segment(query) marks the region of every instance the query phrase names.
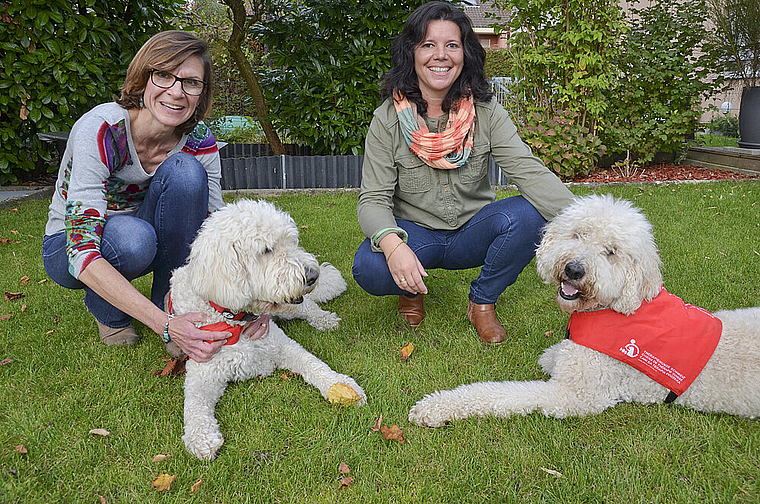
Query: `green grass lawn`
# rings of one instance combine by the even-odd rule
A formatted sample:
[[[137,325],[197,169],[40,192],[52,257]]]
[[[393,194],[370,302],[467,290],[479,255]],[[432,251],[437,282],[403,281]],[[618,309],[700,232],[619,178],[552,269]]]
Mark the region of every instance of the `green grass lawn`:
[[[95,323],[82,305],[82,292],[65,290],[47,279],[39,255],[48,202],[31,200],[0,211],[0,255],[2,291],[23,293],[25,297],[0,303],[0,331],[0,503],[37,502],[106,503],[371,502],[577,502],[646,503],[760,502],[760,425],[757,421],[717,414],[704,414],[675,406],[623,404],[595,416],[558,420],[536,413],[524,417],[468,419],[440,429],[419,428],[405,420],[410,407],[426,393],[472,381],[544,378],[536,361],[543,349],[563,338],[567,317],[553,303],[553,288],[542,283],[532,263],[500,300],[496,310],[510,338],[498,347],[484,347],[464,315],[469,284],[478,271],[429,271],[426,320],[416,333],[400,323],[394,298],[373,298],[362,291],[351,278],[352,255],[363,237],[356,220],[356,193],[285,195],[270,199],[292,214],[301,229],[303,247],[339,268],[348,282],[347,292],[325,306],[343,317],[339,330],[321,333],[300,320],[281,323],[287,333],[333,368],[353,376],[369,395],[367,407],[345,408],[330,404],[300,378],[276,375],[229,386],[216,411],[226,440],[215,462],[201,462],[188,454],[182,443],[183,378],[153,377],[166,355],[158,336],[138,324],[145,341],[132,348],[109,348],[100,344]],[[575,188],[574,193],[608,192],[634,201],[651,219],[664,263],[663,273],[668,291],[709,310],[760,305],[760,181]],[[404,432],[405,443],[385,439],[370,428],[381,414],[385,425],[397,424]],[[169,491],[157,492],[150,484],[159,473],[177,475]],[[349,466],[354,483],[339,490],[341,462]],[[398,350],[410,341],[416,348],[408,360],[402,361]],[[110,431],[106,438],[87,433],[96,427]],[[167,461],[151,462],[156,454],[172,455]],[[135,284],[147,293],[149,278]],[[194,494],[190,487],[202,480]]]

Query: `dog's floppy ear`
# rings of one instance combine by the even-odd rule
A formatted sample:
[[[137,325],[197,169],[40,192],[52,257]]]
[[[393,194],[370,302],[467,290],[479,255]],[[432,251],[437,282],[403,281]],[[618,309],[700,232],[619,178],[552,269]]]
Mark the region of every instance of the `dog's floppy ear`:
[[[248,286],[246,269],[234,247],[236,237],[241,231],[234,221],[233,209],[224,208],[217,211],[205,220],[192,245],[187,265],[192,290],[201,297],[231,309],[245,302]]]

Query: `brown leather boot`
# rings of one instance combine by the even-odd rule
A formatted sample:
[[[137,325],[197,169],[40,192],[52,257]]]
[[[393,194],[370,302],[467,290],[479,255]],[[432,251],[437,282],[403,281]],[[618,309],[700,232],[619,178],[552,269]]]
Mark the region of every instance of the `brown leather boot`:
[[[411,298],[404,295],[400,295],[398,309],[410,325],[412,327],[418,327],[423,320],[425,316],[423,303],[424,301],[424,294],[419,294]]]
[[[140,340],[140,338],[132,324],[119,328],[112,328],[104,325],[96,320],[101,341],[108,346],[131,346],[137,344]]]
[[[477,304],[469,300],[467,310],[467,317],[473,323],[480,338],[484,342],[490,344],[498,344],[505,340],[506,333],[503,327],[496,317],[494,309],[494,304]]]

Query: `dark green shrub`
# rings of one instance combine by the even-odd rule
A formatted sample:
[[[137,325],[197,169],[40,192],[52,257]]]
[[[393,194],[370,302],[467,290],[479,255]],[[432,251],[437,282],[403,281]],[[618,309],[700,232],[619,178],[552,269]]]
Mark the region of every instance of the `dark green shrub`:
[[[486,50],[485,71],[486,78],[497,77],[505,77],[513,75],[512,65],[512,61],[507,50],[505,49],[499,49],[495,50]]]
[[[737,117],[730,116],[726,115],[726,116],[715,117],[705,125],[710,133],[735,138],[739,138],[739,122]]]
[[[68,0],[16,0],[9,2],[0,2],[0,139],[0,183],[17,182],[31,175],[39,161],[50,160],[50,148],[38,140],[37,133],[68,130],[80,115],[96,104],[112,100],[123,80],[130,59],[148,37],[166,26],[164,20],[173,18],[175,6],[173,0],[81,0],[75,3]]]

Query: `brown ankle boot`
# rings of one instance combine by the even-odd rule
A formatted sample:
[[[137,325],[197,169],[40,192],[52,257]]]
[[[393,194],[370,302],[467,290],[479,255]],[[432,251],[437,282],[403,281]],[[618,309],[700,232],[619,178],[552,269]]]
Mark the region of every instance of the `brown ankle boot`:
[[[418,327],[423,320],[425,316],[423,303],[424,299],[424,294],[418,294],[411,298],[404,295],[400,295],[398,309],[410,325],[412,327]]]
[[[119,328],[112,328],[104,325],[96,320],[98,327],[100,339],[106,346],[118,346],[122,345],[129,346],[137,344],[140,340],[140,336],[136,333],[135,328],[131,324],[127,326]]]
[[[490,344],[500,344],[506,337],[505,330],[495,315],[494,304],[477,304],[469,300],[467,310],[467,317],[473,323],[480,338],[484,342]]]

